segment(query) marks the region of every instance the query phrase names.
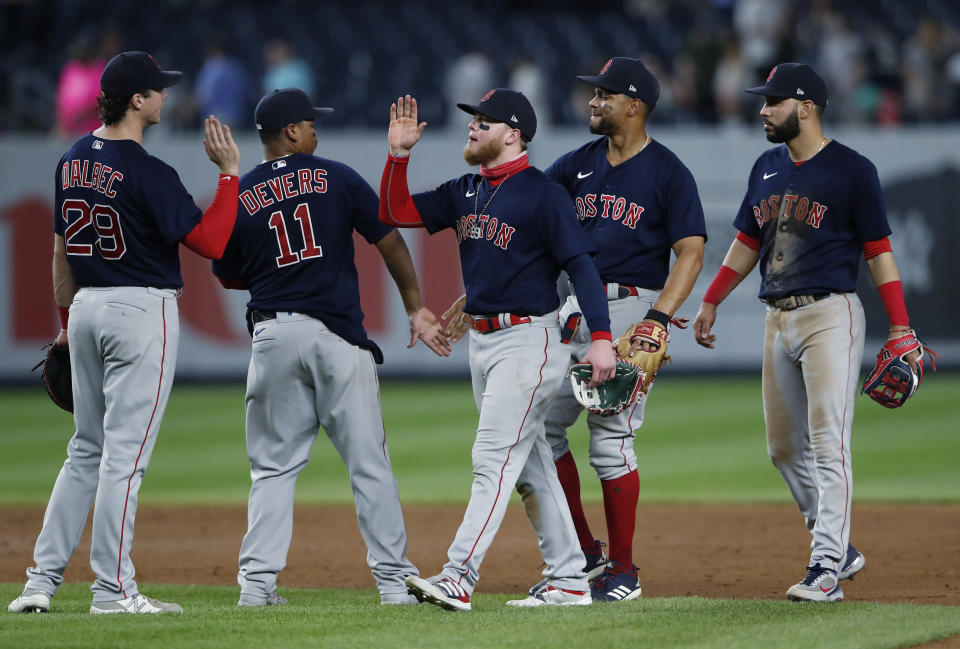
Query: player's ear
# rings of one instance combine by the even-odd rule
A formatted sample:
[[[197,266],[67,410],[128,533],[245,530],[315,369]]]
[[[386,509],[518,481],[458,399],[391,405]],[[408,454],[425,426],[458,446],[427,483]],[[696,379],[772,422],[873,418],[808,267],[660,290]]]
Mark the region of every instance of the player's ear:
[[[291,123],[286,125],[283,129],[284,136],[290,141],[296,143],[300,140],[299,124],[295,123]]]

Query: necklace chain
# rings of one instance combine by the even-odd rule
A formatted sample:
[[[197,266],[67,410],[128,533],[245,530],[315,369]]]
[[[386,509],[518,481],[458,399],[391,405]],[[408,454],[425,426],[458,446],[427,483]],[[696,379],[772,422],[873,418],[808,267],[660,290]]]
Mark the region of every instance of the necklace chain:
[[[486,211],[499,189],[509,178],[512,174],[508,173],[501,182],[497,184],[487,201],[482,211],[478,211],[479,191],[479,186],[476,192],[474,213],[477,217],[482,213],[486,213]]]

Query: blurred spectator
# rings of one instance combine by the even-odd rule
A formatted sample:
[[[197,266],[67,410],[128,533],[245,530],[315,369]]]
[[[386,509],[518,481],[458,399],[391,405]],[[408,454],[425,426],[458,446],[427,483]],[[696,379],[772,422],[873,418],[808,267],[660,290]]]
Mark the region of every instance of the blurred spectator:
[[[948,91],[948,96],[951,102],[951,106],[950,111],[954,119],[960,118],[960,47],[949,58],[945,66],[945,79],[947,83]]]
[[[527,97],[534,109],[538,123],[538,128],[548,128],[552,122],[553,118],[545,92],[546,88],[543,70],[527,55],[523,54],[515,59],[512,65],[507,87],[522,93]]]
[[[739,41],[729,37],[725,42],[723,53],[716,67],[713,79],[713,93],[718,121],[725,124],[731,124],[742,122],[747,116],[747,95],[743,90],[751,85],[752,79],[748,78],[747,66],[742,56]]]
[[[792,48],[785,46],[791,35],[789,28],[793,12],[793,3],[789,0],[738,0],[734,5],[733,18],[744,58],[757,82],[761,83],[772,68],[778,62],[791,60]]]
[[[474,50],[461,55],[454,60],[447,69],[444,86],[444,90],[448,105],[452,106],[459,102],[477,102],[490,90],[495,87],[493,64],[487,55],[480,51]],[[448,121],[450,128],[461,127],[467,122],[466,118],[460,120],[458,116]]]
[[[120,3],[114,19],[129,46],[157,50],[162,59],[180,68],[197,86],[174,90],[166,106],[166,128],[198,129],[201,116],[213,111],[242,128],[252,128],[251,110],[262,89],[290,85],[337,96],[336,125],[378,128],[391,93],[412,90],[424,99],[424,118],[434,124],[446,122],[459,129],[463,123],[453,103],[476,100],[494,86],[513,85],[532,96],[543,122],[583,125],[590,89],[572,80],[573,73],[596,72],[611,55],[655,55],[664,96],[652,122],[732,122],[746,105],[753,121],[756,107],[741,95],[742,88],[762,82],[777,61],[806,61],[828,77],[832,98],[825,119],[831,122],[893,125],[960,119],[960,0],[929,0],[913,3],[889,0],[576,0],[524,2],[509,5],[512,20],[503,25],[500,2],[484,8],[423,0],[408,0],[403,3],[262,3],[203,0],[200,15],[189,1],[153,3],[149,22],[135,3]],[[0,130],[44,130],[54,122],[61,131],[79,133],[94,126],[91,98],[101,63],[117,50],[97,53],[96,40],[67,57],[44,54],[63,51],[75,34],[104,34],[99,5],[93,0],[69,0],[60,11],[50,12],[48,2],[20,2],[0,2]],[[229,32],[242,47],[231,58],[220,51],[206,57],[196,44],[209,42],[217,14],[229,16]],[[411,36],[409,47],[399,49],[369,25],[372,5],[381,23]],[[276,20],[288,25],[277,40]],[[341,77],[350,81],[328,87],[328,81]]]
[[[921,18],[917,23],[914,33],[904,45],[902,73],[904,84],[904,106],[907,118],[911,121],[924,121],[937,119],[944,116],[948,107],[943,85],[943,74],[949,55],[957,46],[957,33],[948,27],[941,25],[930,18]]]
[[[209,46],[206,57],[198,73],[194,89],[194,99],[198,123],[211,113],[235,129],[249,129],[253,127],[252,110],[254,92],[244,65],[237,59],[229,55],[221,42],[215,40]]]
[[[262,91],[266,93],[274,89],[289,88],[300,88],[313,99],[314,82],[312,73],[309,66],[303,59],[295,57],[290,45],[285,39],[276,39],[267,43],[264,49],[265,58],[267,62],[267,68],[263,78]]]
[[[838,121],[854,121],[858,114],[858,107],[855,101],[859,83],[864,81],[863,59],[864,45],[859,35],[852,30],[848,17],[834,10],[823,14],[819,32],[821,37],[818,67],[822,72],[830,92],[829,106],[830,110],[829,120]]]
[[[108,31],[98,48],[92,37],[82,37],[77,39],[71,47],[70,56],[61,73],[56,92],[57,114],[57,127],[60,134],[66,136],[75,136],[84,134],[96,129],[101,125],[96,112],[97,100],[100,90],[100,76],[108,59],[116,53],[118,43],[115,35]]]

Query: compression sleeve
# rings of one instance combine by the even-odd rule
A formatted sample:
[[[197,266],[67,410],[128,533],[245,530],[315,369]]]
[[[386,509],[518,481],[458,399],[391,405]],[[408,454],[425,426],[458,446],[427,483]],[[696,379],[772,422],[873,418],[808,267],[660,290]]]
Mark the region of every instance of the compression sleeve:
[[[397,227],[424,227],[424,222],[418,211],[410,194],[407,182],[406,174],[410,156],[396,156],[389,153],[381,180],[380,190],[379,219],[382,223]]]
[[[585,318],[593,340],[612,340],[609,313],[606,295],[598,273],[590,255],[584,253],[571,258],[564,266],[574,287],[580,308]]]
[[[909,327],[909,320],[905,304],[901,280],[887,282],[877,287],[878,292],[889,318],[891,325],[898,326]]]
[[[181,239],[185,245],[198,254],[209,259],[218,259],[222,256],[231,236],[237,218],[239,177],[221,173],[214,200],[204,213],[200,222]]]

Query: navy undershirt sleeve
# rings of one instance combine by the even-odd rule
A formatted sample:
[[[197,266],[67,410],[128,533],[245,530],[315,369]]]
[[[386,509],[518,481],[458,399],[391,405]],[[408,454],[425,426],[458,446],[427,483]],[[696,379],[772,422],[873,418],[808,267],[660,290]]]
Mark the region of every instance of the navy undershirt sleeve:
[[[604,289],[598,273],[589,254],[580,254],[568,260],[564,267],[573,283],[578,302],[591,333],[602,332],[610,332],[610,322],[608,306]]]

